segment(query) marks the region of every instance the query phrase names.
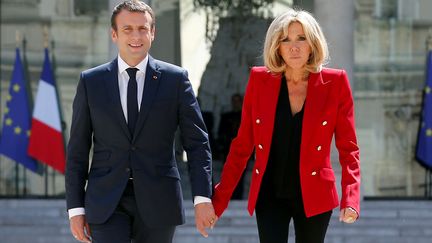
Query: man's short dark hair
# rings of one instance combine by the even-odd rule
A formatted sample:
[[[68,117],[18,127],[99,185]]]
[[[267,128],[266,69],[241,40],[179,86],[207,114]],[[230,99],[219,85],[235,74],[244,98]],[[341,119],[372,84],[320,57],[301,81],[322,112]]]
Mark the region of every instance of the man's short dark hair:
[[[132,12],[140,12],[146,14],[144,13],[149,13],[152,19],[151,27],[152,29],[155,25],[155,16],[153,11],[152,8],[145,3],[141,1],[137,0],[128,0],[120,3],[116,6],[114,7],[111,18],[111,27],[115,30],[117,30],[116,21],[116,17],[122,10],[126,10]]]

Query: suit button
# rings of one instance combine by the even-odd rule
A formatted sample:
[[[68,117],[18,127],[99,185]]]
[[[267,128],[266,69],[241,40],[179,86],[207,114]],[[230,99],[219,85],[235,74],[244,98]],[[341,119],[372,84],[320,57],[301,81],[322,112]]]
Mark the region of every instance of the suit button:
[[[256,168],[255,172],[258,176],[259,174],[259,170],[257,169]]]
[[[261,151],[263,148],[264,147],[260,144],[259,143],[258,147]]]
[[[137,147],[133,146],[131,148],[132,151],[135,151],[137,149],[135,148]]]
[[[313,176],[314,176],[318,173],[315,171],[314,171],[310,174]]]
[[[323,121],[322,124],[324,126],[326,126],[328,122],[327,121]]]
[[[126,168],[125,171],[128,173],[130,173],[131,169],[130,171],[130,168]]]
[[[256,119],[256,124],[260,124],[260,119]]]
[[[317,146],[316,150],[317,148],[317,151],[321,151],[322,147],[321,146]]]

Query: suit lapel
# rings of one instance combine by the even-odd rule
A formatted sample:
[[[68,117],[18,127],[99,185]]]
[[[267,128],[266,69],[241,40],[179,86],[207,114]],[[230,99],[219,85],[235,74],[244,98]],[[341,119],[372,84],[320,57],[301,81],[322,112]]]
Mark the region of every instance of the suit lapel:
[[[137,124],[136,124],[134,133],[133,140],[135,140],[145,121],[147,117],[152,104],[157,92],[159,85],[159,80],[161,76],[161,73],[154,59],[150,55],[147,66],[145,80],[144,88],[142,98]]]
[[[121,105],[119,88],[118,79],[118,63],[117,58],[112,61],[108,67],[106,79],[105,83],[113,109],[114,116],[118,119],[119,122],[122,129],[130,141],[131,135],[128,129],[126,120],[125,119],[123,110]]]
[[[305,102],[305,105],[302,129],[302,144],[307,144],[314,133],[316,128],[317,129],[320,127],[316,125],[318,119],[322,118],[321,113],[323,112],[326,105],[327,98],[329,91],[329,85],[331,82],[331,80],[324,80],[321,72],[318,73],[311,73],[309,79],[307,91],[307,98]],[[318,121],[320,125],[322,121]]]

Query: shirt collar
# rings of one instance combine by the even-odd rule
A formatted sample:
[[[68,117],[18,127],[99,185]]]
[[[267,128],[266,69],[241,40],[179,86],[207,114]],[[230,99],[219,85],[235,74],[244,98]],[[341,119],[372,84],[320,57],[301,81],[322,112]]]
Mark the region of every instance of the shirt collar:
[[[118,69],[120,74],[124,72],[127,68],[131,68],[130,67],[118,54]],[[147,54],[146,56],[139,64],[134,67],[140,70],[138,71],[145,72],[148,62],[149,57]]]

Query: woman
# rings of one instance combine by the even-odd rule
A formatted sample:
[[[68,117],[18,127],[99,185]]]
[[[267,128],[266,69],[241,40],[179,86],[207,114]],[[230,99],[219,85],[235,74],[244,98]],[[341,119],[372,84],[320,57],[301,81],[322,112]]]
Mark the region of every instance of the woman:
[[[354,106],[348,78],[344,70],[321,68],[328,56],[327,44],[319,25],[311,15],[304,11],[289,10],[274,20],[267,31],[263,54],[265,67],[256,67],[252,68],[244,100],[241,123],[237,136],[233,141],[221,177],[221,182],[216,186],[212,201],[218,218],[227,207],[232,193],[246,166],[249,157],[254,149],[256,158],[251,181],[248,208],[250,215],[255,209],[259,235],[261,243],[287,243],[290,218],[294,220],[296,242],[311,243],[323,242],[333,209],[339,205],[334,173],[330,161],[331,140],[334,134],[342,171],[342,195],[340,205],[340,220],[346,223],[353,223],[359,217],[360,179],[359,149],[357,143],[354,121]]]

